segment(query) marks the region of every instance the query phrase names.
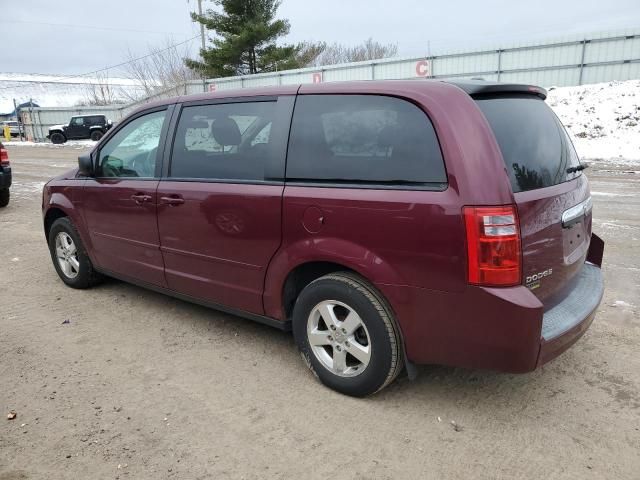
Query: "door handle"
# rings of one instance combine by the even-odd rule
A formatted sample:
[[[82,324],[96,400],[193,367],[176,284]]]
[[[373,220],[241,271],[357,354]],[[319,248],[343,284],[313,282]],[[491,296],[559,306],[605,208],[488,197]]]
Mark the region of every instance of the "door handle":
[[[140,204],[151,200],[153,198],[149,195],[144,194],[140,193],[136,193],[138,194],[131,195],[131,199],[135,201],[136,203]]]
[[[181,197],[177,195],[173,196],[164,196],[160,198],[161,202],[165,204],[167,204],[171,206],[177,206],[185,203],[185,200]]]

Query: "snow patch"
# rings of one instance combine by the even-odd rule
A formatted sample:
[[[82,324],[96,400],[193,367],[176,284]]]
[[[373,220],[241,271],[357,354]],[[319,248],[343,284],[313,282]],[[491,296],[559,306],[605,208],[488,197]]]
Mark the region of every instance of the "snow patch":
[[[621,82],[611,82],[573,87],[561,87],[550,90],[547,102],[568,129],[580,158],[605,161],[607,165],[614,164],[621,166],[635,164],[640,161],[640,79]]]
[[[630,194],[623,194],[606,192],[592,191],[591,190],[591,195],[594,196],[598,196],[617,197],[624,197],[633,196]]]
[[[610,306],[615,307],[633,307],[633,305],[625,301],[621,300],[617,300]]]
[[[13,140],[9,142],[2,141],[4,146],[21,147],[34,147],[57,148],[66,148],[70,147],[75,148],[91,148],[96,145],[97,142],[90,140],[74,140],[68,141],[63,144],[53,144],[49,142],[41,142],[25,141]]]

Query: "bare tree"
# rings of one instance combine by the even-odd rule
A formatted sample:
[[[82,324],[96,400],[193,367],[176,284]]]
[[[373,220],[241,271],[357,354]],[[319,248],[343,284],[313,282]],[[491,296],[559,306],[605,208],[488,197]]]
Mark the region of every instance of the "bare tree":
[[[95,76],[95,82],[88,83],[86,86],[85,96],[85,100],[78,103],[78,105],[91,106],[102,106],[124,102],[121,93],[112,84],[107,73],[103,72]]]
[[[198,73],[185,66],[185,59],[188,55],[186,44],[178,47],[173,40],[169,38],[161,46],[149,46],[148,53],[143,58],[139,58],[128,50],[127,63],[123,68],[128,77],[137,81],[140,86],[140,91],[143,97],[149,97],[161,92],[166,92],[171,95],[177,95],[186,94],[186,82],[199,78]],[[139,98],[131,98],[132,101]]]
[[[396,56],[398,51],[398,46],[394,44],[382,44],[370,38],[361,44],[352,46],[335,43],[330,45],[325,42],[307,42],[303,43],[298,55],[298,61],[303,66],[320,66],[387,58]]]

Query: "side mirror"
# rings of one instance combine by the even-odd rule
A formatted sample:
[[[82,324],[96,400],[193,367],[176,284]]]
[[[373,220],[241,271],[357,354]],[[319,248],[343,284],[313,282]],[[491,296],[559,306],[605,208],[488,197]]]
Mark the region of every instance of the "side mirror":
[[[90,177],[94,175],[94,167],[92,158],[90,154],[79,155],[78,160],[79,169],[78,172],[79,174],[86,177]]]

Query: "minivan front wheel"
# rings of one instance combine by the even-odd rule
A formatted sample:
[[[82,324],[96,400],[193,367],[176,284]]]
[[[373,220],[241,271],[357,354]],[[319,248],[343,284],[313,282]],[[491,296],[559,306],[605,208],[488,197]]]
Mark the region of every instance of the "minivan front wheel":
[[[63,282],[72,288],[83,289],[88,288],[98,283],[101,278],[100,274],[95,271],[77,232],[71,221],[67,217],[63,217],[56,220],[51,227],[49,234],[49,247],[52,260],[57,273]]]
[[[346,272],[325,275],[305,287],[296,301],[293,313],[293,328],[295,340],[307,365],[323,384],[346,395],[361,397],[375,393],[393,381],[402,368],[401,339],[390,309],[375,288],[359,276]]]

